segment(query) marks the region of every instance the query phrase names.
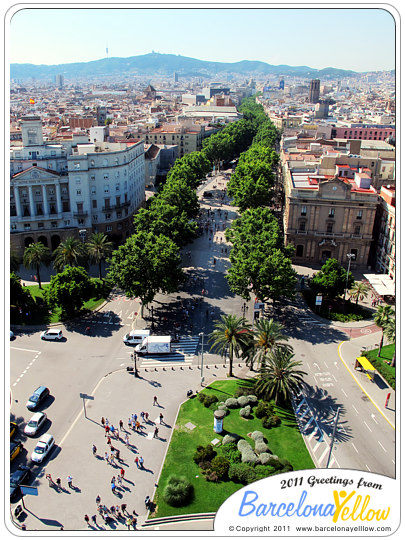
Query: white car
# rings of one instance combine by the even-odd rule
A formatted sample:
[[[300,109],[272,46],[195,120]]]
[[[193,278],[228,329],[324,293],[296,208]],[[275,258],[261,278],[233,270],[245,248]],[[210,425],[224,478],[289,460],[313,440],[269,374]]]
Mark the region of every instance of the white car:
[[[35,436],[40,429],[44,424],[47,419],[47,417],[46,413],[42,412],[36,412],[31,418],[28,422],[24,429],[24,433],[28,436]]]
[[[126,345],[137,345],[142,343],[144,339],[150,335],[150,330],[133,330],[129,333],[128,333],[124,336],[123,341]]]
[[[54,442],[54,437],[50,434],[46,432],[39,440],[34,450],[31,455],[31,460],[36,463],[41,463],[45,458],[48,454],[54,445],[55,441]]]
[[[41,339],[44,340],[59,340],[63,339],[63,335],[61,330],[53,329],[48,329],[50,330],[43,331],[41,334]]]

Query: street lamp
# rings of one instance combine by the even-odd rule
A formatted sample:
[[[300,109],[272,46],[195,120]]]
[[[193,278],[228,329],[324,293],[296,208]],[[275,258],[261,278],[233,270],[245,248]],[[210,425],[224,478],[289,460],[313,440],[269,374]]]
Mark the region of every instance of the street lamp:
[[[241,307],[241,311],[243,312],[243,318],[245,318],[245,315],[247,308],[246,302],[245,301]]]
[[[155,307],[151,306],[151,328],[154,329],[154,314],[153,312],[154,308]]]
[[[347,256],[349,260],[348,267],[347,271],[345,288],[344,295],[344,302],[346,299],[346,295],[348,280],[350,269],[351,260],[354,260],[355,258],[355,254],[351,253],[348,253]]]
[[[134,361],[134,376],[137,377],[138,377],[139,373],[138,374],[137,363],[137,355],[134,351],[134,353],[131,353],[131,357]]]
[[[200,336],[202,340],[201,345],[201,387],[204,381],[203,372],[203,365],[204,357],[203,359],[204,349],[204,333],[200,331],[199,336]]]

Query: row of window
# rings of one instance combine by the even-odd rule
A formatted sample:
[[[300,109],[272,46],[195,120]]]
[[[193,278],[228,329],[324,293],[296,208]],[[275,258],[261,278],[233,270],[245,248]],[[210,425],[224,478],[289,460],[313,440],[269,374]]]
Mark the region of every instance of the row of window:
[[[328,216],[332,219],[335,215],[335,208],[331,207],[333,208],[329,208]],[[307,216],[307,208],[306,206],[302,206],[301,209],[301,216]],[[363,211],[361,210],[357,210],[356,219],[362,219],[363,215]]]
[[[296,249],[295,256],[298,257],[304,257],[304,245],[300,244],[296,245]],[[354,248],[350,250],[350,253],[355,256],[351,259],[353,260],[357,260],[358,254],[358,249]],[[331,253],[330,251],[324,250],[322,253],[322,257],[330,258],[332,254]]]
[[[333,233],[334,231],[334,225],[336,225],[332,222],[327,222],[326,225],[326,232],[329,233]],[[299,223],[299,231],[303,232],[307,230],[306,227],[306,221],[302,220]],[[360,235],[361,233],[361,226],[359,225],[355,225],[353,229],[353,233],[352,234],[356,235]]]

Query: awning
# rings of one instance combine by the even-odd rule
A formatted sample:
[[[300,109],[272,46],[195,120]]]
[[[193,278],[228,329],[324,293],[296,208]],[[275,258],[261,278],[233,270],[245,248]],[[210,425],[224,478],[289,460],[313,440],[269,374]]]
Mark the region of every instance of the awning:
[[[364,276],[378,295],[383,296],[395,296],[395,282],[386,274],[368,274]]]
[[[370,362],[366,357],[360,357],[356,358],[356,360],[363,368],[364,370],[369,371],[376,371],[376,369]]]

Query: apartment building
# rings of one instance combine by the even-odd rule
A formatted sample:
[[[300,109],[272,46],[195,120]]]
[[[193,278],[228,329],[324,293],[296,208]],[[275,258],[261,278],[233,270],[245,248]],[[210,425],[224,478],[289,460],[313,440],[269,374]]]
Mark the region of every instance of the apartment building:
[[[145,134],[145,140],[146,144],[166,145],[177,145],[179,149],[179,158],[183,157],[186,154],[197,151],[201,151],[202,147],[202,142],[205,135],[205,129],[203,125],[199,126],[189,127],[179,124],[173,124],[160,127],[151,130]]]
[[[143,141],[120,143],[96,142],[90,143],[86,134],[56,143],[49,144],[43,140],[41,119],[37,117],[24,117],[21,123],[23,146],[11,148],[10,213],[11,245],[20,256],[27,245],[40,240],[53,251],[67,236],[89,237],[93,232],[105,232],[118,242],[128,237],[132,229],[132,216],[145,201],[144,182],[144,152]]]
[[[318,173],[316,163],[309,161],[290,160],[288,154],[282,154],[282,170],[285,192],[284,225],[285,243],[294,245],[295,252],[292,258],[294,263],[311,263],[322,264],[329,258],[335,258],[342,264],[346,264],[348,252],[355,255],[353,264],[364,267],[368,265],[371,244],[373,237],[373,228],[378,200],[377,191],[372,186],[369,171],[359,169],[349,176],[345,176],[345,167],[337,166],[335,175],[322,175]]]
[[[379,273],[388,274],[395,282],[395,210],[396,204],[395,191],[395,187],[390,185],[381,188],[379,195],[379,205],[378,205],[374,232],[375,240],[373,259],[375,270]]]

